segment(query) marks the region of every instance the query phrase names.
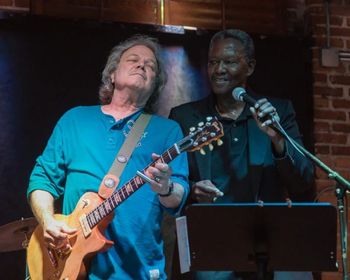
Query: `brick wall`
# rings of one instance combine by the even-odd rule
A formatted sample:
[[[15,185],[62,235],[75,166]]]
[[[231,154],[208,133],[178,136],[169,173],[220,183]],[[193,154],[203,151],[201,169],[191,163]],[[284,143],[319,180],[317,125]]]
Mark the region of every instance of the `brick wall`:
[[[313,73],[314,81],[313,85],[314,103],[314,129],[315,149],[316,155],[330,167],[338,172],[347,179],[350,180],[350,138],[349,134],[350,130],[350,61],[340,61],[339,66],[335,67],[326,67],[322,66],[321,57],[322,48],[327,47],[326,28],[326,21],[324,0],[306,0],[306,16],[313,40],[312,52],[313,54]],[[339,51],[345,51],[350,52],[350,2],[346,0],[331,0],[329,7],[330,15],[329,19],[330,23],[330,46]],[[334,182],[328,179],[325,173],[318,169],[317,172],[317,187],[319,191],[331,186],[334,186]],[[336,205],[336,200],[333,188],[320,195],[320,200],[326,202],[330,202]],[[342,275],[340,271],[339,273],[322,273],[322,280],[329,280],[342,279]],[[338,244],[338,256],[339,264],[341,267],[340,253],[340,247]]]

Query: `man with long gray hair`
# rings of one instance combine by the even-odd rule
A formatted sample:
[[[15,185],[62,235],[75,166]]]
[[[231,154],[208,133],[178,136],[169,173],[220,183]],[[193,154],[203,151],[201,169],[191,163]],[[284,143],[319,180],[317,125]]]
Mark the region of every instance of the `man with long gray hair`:
[[[135,191],[126,187],[127,197],[131,191],[132,196],[125,198],[125,192],[116,197],[117,201],[124,199],[124,203],[114,210],[115,216],[105,230],[105,236],[114,243],[109,249],[94,255],[88,269],[88,279],[154,279],[166,279],[163,243],[160,232],[160,225],[164,210],[174,214],[178,213],[183,205],[189,191],[187,180],[188,170],[186,154],[181,154],[169,164],[162,161],[160,155],[184,136],[176,122],[152,114],[156,100],[166,81],[166,75],[160,53],[160,47],[154,38],[141,35],[135,35],[113,48],[108,58],[102,77],[102,82],[99,93],[101,105],[76,107],[65,113],[58,122],[43,153],[38,157],[31,175],[27,193],[32,210],[42,229],[43,246],[50,252],[50,257],[65,255],[67,251],[73,254],[77,247],[71,239],[75,236],[81,237],[82,233],[90,238],[85,226],[89,227],[100,215],[96,214],[88,219],[75,223],[65,220],[58,220],[54,214],[54,200],[63,196],[63,214],[72,216],[79,199],[88,192],[98,193],[100,184],[108,186],[108,182],[103,179],[110,169],[125,140],[136,122],[143,115],[151,116],[130,157],[118,156],[116,160],[126,164],[117,188],[123,186],[141,170],[147,168],[142,177],[137,177],[136,184],[140,178],[149,183]],[[83,208],[90,203],[90,199],[83,199]],[[104,213],[110,209],[108,204],[99,213]],[[87,242],[85,247],[94,246]],[[154,164],[147,167],[154,160]]]

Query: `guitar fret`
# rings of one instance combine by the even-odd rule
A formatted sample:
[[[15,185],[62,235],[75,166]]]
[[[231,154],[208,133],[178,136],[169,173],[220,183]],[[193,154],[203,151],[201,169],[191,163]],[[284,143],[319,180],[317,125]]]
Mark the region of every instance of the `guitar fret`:
[[[93,223],[93,225],[96,225],[97,224],[94,216],[94,212],[92,210],[90,217],[91,215],[91,219]]]
[[[93,221],[92,223],[90,215],[89,213],[86,217],[89,225],[91,229],[94,225],[96,224],[93,224]]]
[[[126,189],[128,196],[133,193],[133,189],[131,183],[129,183],[126,185]]]
[[[132,183],[133,189],[135,184],[135,186],[134,193],[139,187],[139,185],[140,187],[143,183],[142,179],[140,177],[136,177],[133,179],[133,183],[134,183],[133,185]]]
[[[116,200],[115,199],[116,205],[120,204],[118,203],[122,201],[120,195],[120,191],[118,191],[115,196]]]
[[[101,204],[99,208],[100,208],[99,211],[103,219],[106,215],[106,212],[103,204]]]
[[[98,210],[97,211],[98,208],[94,210],[94,214],[96,218],[97,223],[101,220]]]
[[[166,163],[164,160],[163,155],[161,155],[159,159],[163,162],[161,163]]]
[[[170,150],[170,149],[166,151],[170,160],[169,161],[173,160],[172,159],[172,157],[169,150]]]
[[[109,199],[107,199],[104,203],[106,207],[106,212],[109,213],[110,213],[112,209],[110,203]]]

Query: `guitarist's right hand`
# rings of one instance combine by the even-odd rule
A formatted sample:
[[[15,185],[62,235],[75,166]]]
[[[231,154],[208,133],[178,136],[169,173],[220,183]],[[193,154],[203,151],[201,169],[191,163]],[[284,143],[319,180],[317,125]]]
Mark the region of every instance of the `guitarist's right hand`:
[[[216,199],[224,195],[210,180],[203,180],[198,182],[197,182],[192,185],[192,198],[198,202],[201,203],[210,203],[215,202]]]
[[[63,221],[61,221],[57,220],[53,217],[46,219],[43,224],[43,229],[44,239],[46,243],[50,248],[55,249],[70,249],[70,245],[68,241],[68,235],[73,234],[78,230],[71,228]]]

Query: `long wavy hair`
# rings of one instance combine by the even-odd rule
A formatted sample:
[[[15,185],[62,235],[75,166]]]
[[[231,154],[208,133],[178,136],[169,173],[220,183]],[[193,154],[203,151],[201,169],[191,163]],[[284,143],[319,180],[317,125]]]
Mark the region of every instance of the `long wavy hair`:
[[[131,37],[117,45],[112,49],[107,60],[107,62],[103,71],[102,74],[101,84],[99,90],[99,100],[102,105],[110,104],[111,102],[114,90],[114,85],[111,79],[111,75],[116,69],[120,61],[121,57],[125,51],[137,45],[141,45],[145,46],[150,49],[153,53],[156,59],[157,63],[156,75],[154,83],[153,91],[150,97],[146,103],[144,109],[145,112],[149,113],[153,113],[159,96],[165,85],[167,80],[167,75],[165,70],[164,63],[161,57],[161,48],[156,38],[138,34]]]

